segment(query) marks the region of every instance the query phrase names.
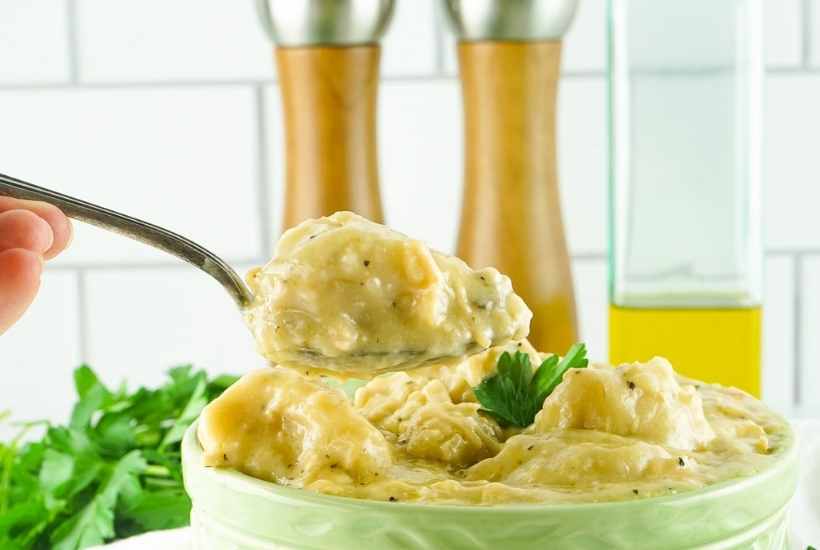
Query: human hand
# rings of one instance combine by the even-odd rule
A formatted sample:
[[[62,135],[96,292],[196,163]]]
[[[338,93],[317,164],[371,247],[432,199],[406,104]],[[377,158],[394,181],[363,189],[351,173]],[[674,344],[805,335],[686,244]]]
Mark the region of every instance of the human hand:
[[[34,299],[39,288],[44,261],[57,256],[70,242],[72,235],[72,227],[70,221],[58,208],[45,203],[0,197],[0,335],[21,317]]]

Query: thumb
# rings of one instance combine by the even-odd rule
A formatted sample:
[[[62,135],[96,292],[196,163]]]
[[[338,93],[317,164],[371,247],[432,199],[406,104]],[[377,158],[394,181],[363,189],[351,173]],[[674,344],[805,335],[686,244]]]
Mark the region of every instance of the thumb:
[[[24,249],[16,248],[0,252],[0,335],[4,332],[21,317],[33,300],[39,288],[43,264],[42,255]]]

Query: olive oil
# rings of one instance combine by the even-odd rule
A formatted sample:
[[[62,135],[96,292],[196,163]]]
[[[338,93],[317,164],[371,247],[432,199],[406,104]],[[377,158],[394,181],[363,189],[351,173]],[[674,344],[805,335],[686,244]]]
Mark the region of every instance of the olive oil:
[[[657,355],[666,357],[678,372],[689,377],[739,388],[759,397],[761,378],[761,307],[714,309],[649,309],[612,306],[610,308],[609,323],[610,359],[613,364],[647,360]]]

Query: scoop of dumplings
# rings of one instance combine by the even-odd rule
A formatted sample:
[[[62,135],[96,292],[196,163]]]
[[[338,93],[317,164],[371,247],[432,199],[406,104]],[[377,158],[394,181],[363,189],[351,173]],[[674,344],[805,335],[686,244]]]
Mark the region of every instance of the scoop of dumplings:
[[[474,270],[461,260],[432,250],[423,243],[352,213],[340,212],[329,217],[306,221],[284,233],[269,264],[250,273],[247,280],[256,298],[245,314],[260,353],[275,364],[363,375],[393,370],[404,370],[447,359],[457,359],[527,336],[532,313],[520,297],[514,294],[510,279],[491,268]]]

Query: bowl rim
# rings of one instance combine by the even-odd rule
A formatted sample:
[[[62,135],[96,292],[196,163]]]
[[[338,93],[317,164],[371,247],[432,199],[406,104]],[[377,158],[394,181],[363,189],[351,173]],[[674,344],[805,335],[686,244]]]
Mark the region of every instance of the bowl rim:
[[[580,510],[589,511],[617,508],[622,511],[654,504],[695,505],[699,500],[718,499],[725,495],[741,492],[780,474],[782,470],[797,465],[799,456],[799,444],[795,430],[787,420],[778,414],[787,430],[787,447],[777,453],[778,459],[763,470],[752,475],[733,478],[698,489],[668,495],[616,501],[566,503],[521,503],[483,504],[463,504],[424,502],[395,502],[331,495],[309,490],[285,486],[257,478],[229,468],[209,467],[202,464],[203,451],[197,435],[198,419],[193,422],[184,435],[181,447],[183,474],[188,464],[201,470],[204,475],[215,478],[216,483],[239,484],[240,491],[297,502],[305,502],[317,505],[384,510],[433,510],[466,514],[478,514],[491,512],[495,515],[502,514],[520,514],[524,512],[560,512],[569,513]]]

